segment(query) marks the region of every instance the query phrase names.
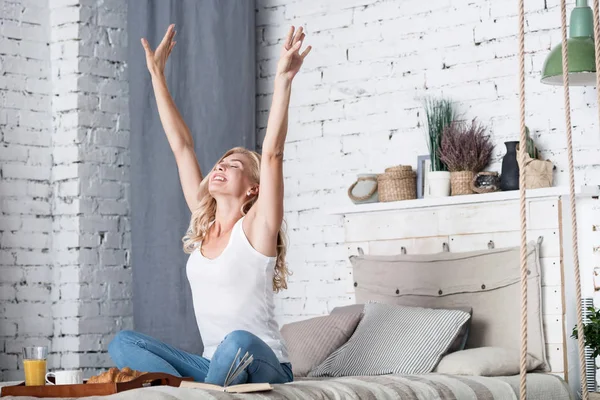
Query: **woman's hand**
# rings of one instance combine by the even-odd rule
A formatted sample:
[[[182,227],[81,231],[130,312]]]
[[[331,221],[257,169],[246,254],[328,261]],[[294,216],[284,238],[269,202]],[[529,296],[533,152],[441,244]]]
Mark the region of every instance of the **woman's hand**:
[[[153,51],[150,47],[148,42],[144,37],[140,40],[145,51],[147,67],[152,76],[163,76],[166,63],[171,52],[176,43],[173,39],[176,32],[172,23],[168,28],[159,46]]]
[[[300,51],[305,35],[301,26],[296,32],[293,26],[291,26],[284,43],[279,61],[277,67],[276,77],[285,79],[291,81],[298,72],[305,58],[311,50],[311,46],[308,46],[301,54]]]

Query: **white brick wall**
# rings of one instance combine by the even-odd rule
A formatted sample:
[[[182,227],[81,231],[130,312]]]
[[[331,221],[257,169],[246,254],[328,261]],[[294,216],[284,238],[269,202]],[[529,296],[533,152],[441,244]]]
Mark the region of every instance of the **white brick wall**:
[[[105,349],[116,330],[132,327],[131,274],[129,261],[128,144],[129,139],[128,86],[126,80],[126,0],[45,0],[0,0],[0,54],[6,74],[0,77],[0,162],[0,268],[0,341],[5,357],[0,358],[1,380],[22,379],[21,349],[24,344],[47,344],[51,350],[49,368],[88,367],[87,374],[95,373],[94,369],[111,366]]]
[[[343,242],[342,219],[325,215],[325,208],[347,201],[346,190],[359,172],[379,172],[391,165],[410,164],[416,167],[416,155],[427,153],[420,98],[429,94],[447,96],[457,100],[466,117],[476,117],[488,125],[497,144],[491,169],[499,170],[506,140],[518,139],[517,54],[517,0],[448,1],[342,0],[329,1],[257,0],[257,127],[259,138],[263,138],[272,94],[273,77],[282,39],[290,25],[303,25],[307,33],[306,43],[315,46],[294,84],[290,114],[290,126],[285,155],[286,216],[290,241],[288,261],[294,274],[290,279],[290,289],[279,296],[278,313],[282,323],[325,313],[337,305],[352,302],[349,265]],[[565,135],[562,87],[549,87],[539,82],[543,61],[551,47],[560,41],[560,14],[557,1],[526,1],[527,123],[544,158],[550,158],[557,166],[555,185],[567,185]],[[600,184],[600,140],[595,88],[571,88],[571,98],[577,184]]]
[[[50,295],[53,286],[52,261],[49,251],[51,243],[52,221],[50,206],[51,194],[50,172],[52,167],[51,132],[52,121],[51,106],[50,52],[48,44],[49,26],[47,2],[18,2],[0,1],[0,56],[4,73],[0,78],[0,308],[0,351],[3,355],[0,359],[1,379],[17,378],[17,371],[23,345],[38,343],[49,345],[53,334]]]

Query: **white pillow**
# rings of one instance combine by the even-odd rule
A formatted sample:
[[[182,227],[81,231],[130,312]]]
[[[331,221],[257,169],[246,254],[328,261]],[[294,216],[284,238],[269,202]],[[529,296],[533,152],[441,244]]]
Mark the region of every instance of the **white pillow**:
[[[498,347],[482,347],[458,351],[444,356],[433,371],[439,373],[457,375],[500,376],[507,376],[519,374],[520,370],[520,351],[515,349],[510,349]],[[533,371],[542,365],[542,362],[528,354],[527,361],[527,371]]]

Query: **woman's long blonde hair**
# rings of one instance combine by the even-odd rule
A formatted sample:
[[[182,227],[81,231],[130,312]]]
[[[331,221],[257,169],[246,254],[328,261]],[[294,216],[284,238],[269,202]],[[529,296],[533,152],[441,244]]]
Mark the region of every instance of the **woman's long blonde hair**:
[[[207,174],[200,184],[198,192],[199,204],[195,211],[192,214],[191,221],[187,233],[182,239],[184,252],[190,254],[194,251],[207,234],[211,223],[215,219],[217,203],[214,197],[209,193],[208,186],[210,174]],[[287,242],[285,234],[284,223],[282,223],[277,239],[277,251],[275,269],[273,280],[273,289],[276,293],[283,289],[287,289],[287,283],[286,278],[290,273],[287,267],[285,260],[287,249]],[[236,147],[226,152],[215,165],[219,164],[223,159],[233,154],[245,154],[250,161],[250,165],[245,165],[247,171],[249,171],[251,181],[256,184],[260,184],[260,170],[261,156],[257,152],[251,151],[241,147]],[[242,205],[241,211],[242,215],[246,215],[256,200],[258,196],[253,196]]]

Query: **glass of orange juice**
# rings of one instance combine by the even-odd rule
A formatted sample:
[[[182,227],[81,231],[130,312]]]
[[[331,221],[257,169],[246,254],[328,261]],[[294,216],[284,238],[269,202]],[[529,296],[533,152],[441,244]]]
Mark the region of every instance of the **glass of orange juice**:
[[[48,350],[46,346],[32,346],[23,348],[23,359],[25,378],[25,386],[34,386],[45,385],[46,365]]]

